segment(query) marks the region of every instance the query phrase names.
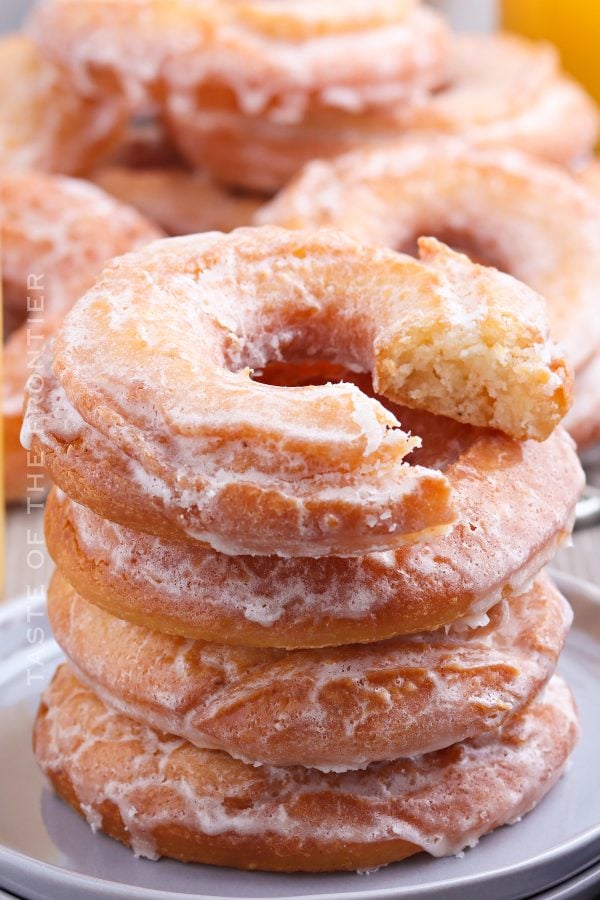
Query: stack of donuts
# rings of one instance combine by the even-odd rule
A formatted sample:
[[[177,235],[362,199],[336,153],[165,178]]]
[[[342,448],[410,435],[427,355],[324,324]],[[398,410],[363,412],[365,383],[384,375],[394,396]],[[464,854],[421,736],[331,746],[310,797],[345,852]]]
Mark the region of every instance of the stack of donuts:
[[[571,620],[571,610],[542,569],[569,534],[583,477],[571,439],[559,424],[571,401],[569,366],[549,337],[544,301],[530,288],[431,239],[421,239],[417,259],[336,231],[263,227],[161,240],[113,261],[67,315],[40,360],[36,389],[28,392],[23,438],[42,457],[55,483],[46,511],[47,543],[57,566],[47,597],[50,622],[67,658],[44,695],[35,726],[34,753],[59,794],[91,824],[146,856],[277,871],[366,870],[424,851],[436,856],[456,853],[532,809],[559,778],[578,736],[577,715],[569,689],[554,672]]]

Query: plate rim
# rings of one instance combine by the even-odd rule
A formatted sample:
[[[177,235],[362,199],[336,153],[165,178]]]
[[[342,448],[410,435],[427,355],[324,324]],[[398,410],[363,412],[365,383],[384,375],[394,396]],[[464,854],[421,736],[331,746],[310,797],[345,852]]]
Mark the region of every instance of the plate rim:
[[[0,864],[3,882],[7,875],[11,880],[15,873],[31,872],[36,878],[45,878],[48,887],[59,888],[67,883],[73,888],[92,888],[99,897],[115,898],[115,886],[133,900],[211,900],[227,900],[224,896],[186,892],[170,893],[161,889],[130,885],[72,871],[55,864],[34,858],[0,844]],[[600,864],[600,821],[595,825],[574,835],[562,845],[558,853],[551,849],[509,868],[505,867],[448,880],[443,887],[448,890],[475,887],[479,884],[493,880],[499,883],[552,862],[553,864],[597,842],[595,855],[570,873],[564,881],[556,880],[542,889],[542,893],[556,888]],[[286,900],[393,900],[401,885],[393,887],[339,891],[306,894],[301,892],[289,894]],[[548,573],[565,594],[578,594],[582,600],[600,608],[600,586],[564,572],[549,568]],[[0,625],[18,615],[20,610],[32,603],[28,598],[20,597],[3,603],[0,609]],[[411,898],[425,898],[432,887],[424,884],[411,886]],[[256,894],[250,900],[273,900],[275,898]],[[16,889],[9,881],[0,884],[0,888]]]
[[[60,887],[66,881],[71,882],[74,887],[92,886],[97,894],[112,898],[119,897],[114,892],[115,886],[123,889],[123,894],[135,900],[146,898],[150,900],[227,900],[226,896],[183,892],[172,893],[148,887],[134,886],[116,882],[110,882],[93,875],[83,875],[40,860],[36,860],[19,852],[0,846],[0,864],[12,862],[11,869],[23,860],[38,875],[48,876],[48,887]],[[480,882],[492,879],[500,881],[517,876],[524,871],[529,871],[533,863],[537,867],[551,861],[555,864],[569,851],[586,846],[596,838],[600,839],[600,824],[578,834],[562,847],[559,855],[550,850],[510,868],[498,869],[466,877],[450,879],[445,882],[444,889],[475,887]],[[401,885],[387,888],[378,888],[355,892],[300,893],[286,896],[285,900],[352,900],[393,900]],[[557,888],[596,866],[600,867],[600,843],[595,855],[573,871],[563,880],[555,880],[542,889],[542,893]],[[426,897],[431,887],[425,884],[411,887],[411,897]],[[274,898],[257,894],[241,900],[274,900]],[[8,882],[6,888],[13,891],[12,885]]]

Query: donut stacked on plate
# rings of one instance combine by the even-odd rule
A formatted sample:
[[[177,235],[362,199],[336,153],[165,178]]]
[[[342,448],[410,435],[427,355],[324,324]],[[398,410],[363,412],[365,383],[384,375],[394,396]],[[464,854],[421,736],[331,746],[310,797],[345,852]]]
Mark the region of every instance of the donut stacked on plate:
[[[416,0],[285,0],[169,0],[122,0],[117,4],[101,0],[41,0],[30,23],[30,33],[48,62],[69,74],[74,89],[84,97],[117,99],[133,110],[154,111],[187,163],[208,171],[226,185],[269,193],[281,187],[306,161],[331,156],[353,147],[385,141],[410,131],[462,134],[481,145],[511,145],[566,165],[592,152],[598,129],[597,108],[584,91],[561,72],[558,57],[551,47],[508,36],[470,37],[451,35],[443,18]]]
[[[540,571],[569,533],[583,477],[570,438],[558,425],[570,402],[566,364],[549,339],[544,304],[529,288],[430,239],[421,241],[419,260],[354,240],[335,230],[296,231],[265,227],[162,241],[112,262],[65,319],[41,361],[43,389],[28,396],[24,433],[58,485],[47,503],[47,542],[58,567],[49,589],[49,617],[67,659],[43,697],[33,736],[37,759],[61,796],[98,828],[144,855],[276,871],[366,869],[421,852],[455,854],[490,831],[527,813],[558,780],[578,735],[577,717],[569,690],[553,673],[572,617],[567,603]]]

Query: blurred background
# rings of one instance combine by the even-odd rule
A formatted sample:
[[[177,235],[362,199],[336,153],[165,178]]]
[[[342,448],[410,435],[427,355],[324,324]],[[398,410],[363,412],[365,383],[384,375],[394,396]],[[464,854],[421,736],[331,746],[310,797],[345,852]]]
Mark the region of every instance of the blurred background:
[[[428,0],[431,5],[444,12],[449,18],[454,28],[465,31],[490,32],[501,26],[534,38],[544,37],[550,40],[560,48],[565,68],[585,84],[600,102],[600,67],[598,63],[598,43],[596,38],[600,30],[600,0]],[[36,0],[1,0],[0,5],[0,31],[9,31],[18,27]]]
[[[451,18],[455,27],[464,27],[476,31],[485,31],[494,29],[496,18],[496,0],[432,0],[432,5],[444,10]],[[34,5],[34,0],[1,0],[0,5],[0,29],[6,31],[18,26],[27,12]],[[595,0],[591,0],[594,5]]]

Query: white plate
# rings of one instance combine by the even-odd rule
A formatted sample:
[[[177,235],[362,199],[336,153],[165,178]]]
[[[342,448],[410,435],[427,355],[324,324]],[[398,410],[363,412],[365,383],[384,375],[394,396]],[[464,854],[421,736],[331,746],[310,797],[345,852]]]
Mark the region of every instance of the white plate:
[[[222,900],[275,900],[357,900],[430,898],[516,900],[548,889],[593,866],[600,858],[600,719],[598,712],[600,685],[600,590],[572,578],[557,576],[575,609],[576,621],[560,666],[575,692],[582,718],[583,738],[575,752],[570,770],[540,806],[516,826],[499,829],[461,858],[434,860],[424,854],[368,875],[346,874],[318,875],[284,875],[242,872],[164,860],[157,862],[135,859],[130,851],[103,835],[93,835],[87,824],[46,788],[30,751],[31,726],[41,687],[50,677],[60,657],[40,608],[20,601],[0,610],[0,741],[0,886],[29,900],[94,900],[98,898],[153,898],[157,900]]]

